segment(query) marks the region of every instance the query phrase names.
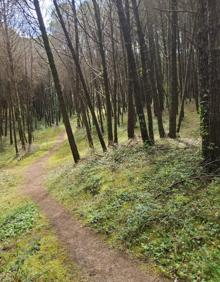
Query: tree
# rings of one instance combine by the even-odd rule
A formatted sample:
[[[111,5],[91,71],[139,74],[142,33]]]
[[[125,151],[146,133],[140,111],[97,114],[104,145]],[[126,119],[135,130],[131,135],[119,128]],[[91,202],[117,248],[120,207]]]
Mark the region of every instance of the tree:
[[[170,53],[170,99],[169,120],[169,137],[172,138],[176,138],[176,119],[178,112],[178,89],[177,68],[177,26],[178,22],[177,15],[177,1],[175,0],[170,0],[170,8],[171,12],[170,21],[170,31],[171,37],[170,48],[171,52]]]
[[[128,20],[125,15],[123,5],[121,0],[116,1],[116,0],[114,2],[117,8],[120,24],[122,31],[125,43],[125,45],[127,53],[127,57],[129,72],[129,78],[132,82],[132,84],[136,109],[139,121],[141,134],[143,142],[145,143],[151,144],[152,142],[149,137],[145,118],[144,113],[142,101],[141,88],[139,83],[138,76],[135,59],[134,54],[132,48],[132,43],[131,32],[130,32]]]
[[[220,86],[220,31],[219,27],[220,21],[219,22],[220,5],[219,1],[213,0],[208,0],[208,13],[209,35],[209,114],[208,112],[209,120],[209,125],[208,129],[209,143],[208,147],[210,168],[216,168],[220,167],[220,114],[220,92],[219,94]]]
[[[141,63],[143,75],[143,84],[144,90],[146,94],[146,99],[147,109],[148,121],[149,135],[151,139],[152,142],[154,142],[153,121],[151,105],[152,103],[152,93],[150,83],[150,79],[147,71],[149,66],[147,66],[148,60],[147,48],[144,35],[143,30],[140,19],[138,10],[138,6],[136,0],[131,0],[132,4],[134,16],[137,28],[138,40],[140,48],[141,59]]]
[[[81,60],[80,59],[80,52],[79,31],[77,15],[75,0],[72,0],[72,8],[74,20],[75,38],[75,46],[77,61]],[[93,140],[92,136],[91,131],[86,113],[86,108],[82,98],[80,94],[79,96],[79,99],[82,111],[82,116],[83,122],[86,128],[87,137],[90,148],[94,148]],[[80,91],[80,79],[76,66],[76,96]]]
[[[92,116],[94,124],[96,128],[97,134],[101,145],[104,152],[107,151],[107,146],[106,148],[105,142],[102,135],[98,122],[93,105],[92,104],[88,89],[82,71],[81,67],[75,52],[74,48],[67,30],[62,16],[58,5],[56,0],[53,0],[54,5],[60,22],[62,28],[70,51],[73,59],[75,63],[81,82],[84,92],[86,100]]]
[[[208,116],[209,110],[209,72],[207,66],[208,66],[209,56],[208,45],[209,47],[208,36],[208,11],[207,0],[200,0],[198,6],[198,28],[197,41],[198,63],[198,70],[199,76],[200,92],[201,122],[202,149],[204,159],[208,162],[209,156],[209,114]]]
[[[34,0],[34,4],[42,36],[49,63],[53,77],[54,82],[59,101],[64,123],[66,130],[70,146],[74,160],[77,163],[80,159],[79,153],[78,150],[72,130],[69,118],[67,112],[65,103],[61,86],[58,74],[53,55],[50,45],[44,22],[38,0]]]
[[[112,121],[112,117],[111,100],[110,95],[109,82],[107,66],[106,57],[104,47],[104,41],[102,29],[101,17],[100,12],[100,8],[96,0],[92,0],[93,5],[94,9],[96,25],[97,25],[97,35],[99,50],[101,58],[102,64],[102,68],[104,84],[105,93],[106,105],[107,125],[108,139],[110,146],[113,142]]]

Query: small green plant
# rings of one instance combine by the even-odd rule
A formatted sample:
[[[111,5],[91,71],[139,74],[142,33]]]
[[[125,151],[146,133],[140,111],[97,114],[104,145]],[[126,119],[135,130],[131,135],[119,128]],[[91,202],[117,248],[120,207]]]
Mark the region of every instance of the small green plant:
[[[94,175],[89,178],[89,181],[85,181],[85,184],[83,186],[83,191],[87,193],[89,193],[94,196],[98,194],[100,192],[101,184],[101,177],[96,175]]]
[[[13,238],[26,232],[32,229],[36,220],[39,215],[36,206],[32,204],[27,204],[25,205],[20,207],[14,210],[5,216],[1,218],[0,219],[0,240]]]

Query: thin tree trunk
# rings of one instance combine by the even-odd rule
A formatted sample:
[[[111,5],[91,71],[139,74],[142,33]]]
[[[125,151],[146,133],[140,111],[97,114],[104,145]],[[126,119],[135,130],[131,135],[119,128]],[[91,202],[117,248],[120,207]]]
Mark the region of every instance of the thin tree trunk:
[[[141,134],[143,142],[145,143],[152,144],[148,134],[147,126],[144,113],[142,102],[142,98],[140,84],[139,86],[138,76],[135,59],[132,48],[132,42],[131,35],[128,22],[125,16],[123,5],[121,0],[114,0],[114,2],[117,8],[121,27],[124,38],[127,55],[129,69],[129,73],[130,77],[129,78],[133,83],[134,98],[136,107],[136,109],[139,121]]]
[[[78,150],[72,130],[65,104],[63,94],[60,83],[58,74],[53,55],[51,49],[45,26],[40,8],[38,0],[34,0],[34,4],[37,15],[44,44],[51,70],[52,73],[55,86],[59,101],[61,111],[62,111],[63,120],[66,130],[70,146],[74,160],[76,163],[80,160],[80,156]]]
[[[170,4],[171,14],[170,28],[171,36],[171,48],[170,69],[170,77],[171,81],[170,86],[170,100],[169,119],[169,137],[172,138],[176,138],[176,119],[178,112],[178,86],[177,65],[177,26],[178,22],[177,17],[177,0],[170,0],[171,6]]]
[[[72,43],[65,25],[63,18],[61,14],[56,0],[53,0],[54,5],[60,22],[62,28],[68,45],[70,51],[73,59],[77,68],[81,82],[84,92],[87,102],[89,108],[91,113],[94,124],[96,128],[97,134],[101,145],[104,152],[107,151],[107,146],[106,148],[105,142],[102,135],[94,109],[87,87],[81,68],[80,64],[78,60]]]
[[[108,73],[107,68],[106,57],[104,48],[102,27],[101,24],[101,20],[100,9],[98,4],[96,0],[92,0],[95,13],[95,19],[97,27],[98,42],[100,55],[101,56],[102,66],[104,84],[105,94],[106,104],[107,124],[108,141],[109,145],[112,145],[113,143],[112,121],[112,117],[111,102],[109,84]]]
[[[151,103],[152,98],[150,85],[149,78],[147,70],[147,48],[141,23],[138,10],[138,6],[136,0],[131,0],[132,3],[134,15],[137,28],[138,37],[139,45],[140,45],[141,63],[143,75],[143,85],[146,97],[147,112],[148,120],[149,135],[153,144],[154,141],[153,120],[152,114]]]

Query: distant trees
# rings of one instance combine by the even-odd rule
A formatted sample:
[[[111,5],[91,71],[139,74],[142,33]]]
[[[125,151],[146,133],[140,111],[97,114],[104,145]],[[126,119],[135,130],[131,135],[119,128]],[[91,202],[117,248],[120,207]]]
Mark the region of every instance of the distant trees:
[[[55,91],[48,71],[48,67],[44,60],[44,53],[41,48],[37,45],[35,41],[28,37],[22,35],[18,32],[23,24],[22,18],[17,6],[18,2],[13,1],[4,0],[0,2],[0,129],[0,139],[8,137],[10,145],[14,145],[16,155],[19,155],[20,146],[25,151],[30,151],[34,136],[34,130],[38,127],[38,123],[44,123],[45,127],[60,123],[60,112],[57,100],[57,95]]]
[[[9,136],[10,142],[14,144],[17,154],[20,146],[26,149],[26,144],[31,145],[36,127],[43,122],[45,126],[58,125],[62,118],[67,131],[75,161],[79,160],[79,155],[70,126],[71,117],[75,117],[77,128],[84,128],[89,147],[94,148],[94,128],[103,151],[107,150],[105,135],[109,146],[120,142],[118,130],[122,124],[127,123],[127,135],[129,139],[137,137],[139,128],[142,141],[152,146],[157,136],[176,138],[180,135],[185,113],[185,104],[194,100],[196,111],[201,112],[201,128],[203,156],[207,163],[218,163],[219,155],[219,112],[218,91],[219,85],[218,68],[219,22],[217,14],[219,7],[218,1],[202,0],[198,2],[193,0],[160,0],[139,2],[135,0],[91,0],[82,2],[62,0],[53,0],[51,7],[51,18],[50,27],[43,28],[42,18],[39,26],[39,17],[38,0],[24,0],[14,1],[2,0],[0,6],[0,32],[1,36],[0,47],[0,60],[6,65],[5,69],[0,65],[0,136]],[[24,35],[19,34],[22,25],[14,26],[16,20],[25,23]],[[168,135],[165,131],[164,116],[168,119]],[[33,17],[34,6],[38,17]],[[154,130],[156,121],[159,129]]]
[[[28,43],[26,47],[26,42],[20,38],[12,28],[14,23],[12,19],[13,14],[15,11],[15,1],[2,0],[0,4],[0,39],[0,51],[1,53],[0,58],[1,62],[0,75],[0,108],[1,116],[0,120],[1,126],[0,137],[4,135],[6,138],[9,132],[10,138],[10,143],[14,144],[16,155],[19,151],[17,138],[19,137],[23,150],[25,150],[27,141],[31,146],[32,140],[32,127],[29,126],[26,118],[29,112],[30,108],[26,94],[31,83],[26,74],[27,62],[22,62],[20,58],[21,55],[26,56],[27,48],[31,48]],[[27,140],[25,133],[27,125],[28,138]]]
[[[85,96],[89,109],[90,109],[94,124],[96,128],[100,143],[104,152],[107,150],[99,125],[97,119],[94,106],[92,104],[90,94],[88,90],[84,76],[82,72],[82,71],[79,60],[78,59],[72,43],[63,19],[62,15],[58,6],[56,0],[53,0],[58,17],[64,33],[65,35],[66,40],[73,59],[75,63],[77,72],[79,73],[79,75],[84,92]]]
[[[145,118],[142,100],[142,94],[139,80],[138,75],[135,59],[134,52],[132,48],[132,40],[130,27],[128,18],[126,18],[126,15],[124,10],[122,1],[120,0],[116,0],[118,1],[114,1],[117,8],[120,24],[125,43],[125,46],[127,54],[128,70],[129,75],[129,79],[131,83],[130,87],[132,87],[136,109],[137,114],[139,121],[141,134],[143,142],[149,143],[150,144],[151,142],[149,137]]]

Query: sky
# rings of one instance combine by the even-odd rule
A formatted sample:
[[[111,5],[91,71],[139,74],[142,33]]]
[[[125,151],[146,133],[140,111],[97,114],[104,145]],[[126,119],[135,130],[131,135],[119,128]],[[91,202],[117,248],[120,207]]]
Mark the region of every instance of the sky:
[[[46,26],[49,26],[50,17],[50,13],[52,5],[52,0],[41,0],[40,3],[41,8],[43,16]]]

